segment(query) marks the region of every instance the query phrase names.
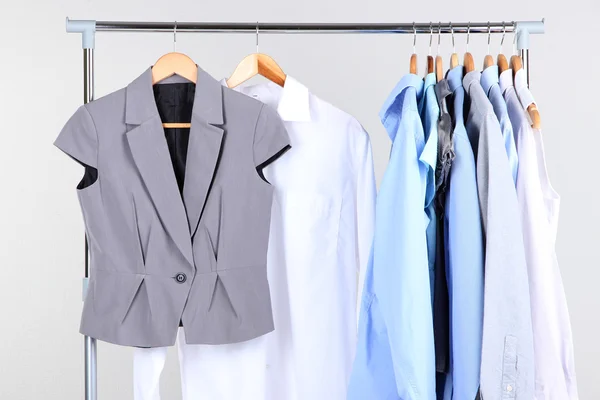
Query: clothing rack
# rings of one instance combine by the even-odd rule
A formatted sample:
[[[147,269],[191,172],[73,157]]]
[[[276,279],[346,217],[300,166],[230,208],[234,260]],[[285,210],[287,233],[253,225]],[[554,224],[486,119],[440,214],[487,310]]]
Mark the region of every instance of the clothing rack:
[[[95,36],[97,32],[177,32],[210,33],[293,34],[410,34],[414,35],[421,34],[496,34],[515,33],[517,45],[529,83],[529,34],[544,34],[544,20],[536,21],[471,22],[463,23],[446,22],[410,23],[259,23],[197,22],[148,22],[73,20],[66,18],[66,32],[82,34],[84,78],[84,104],[94,100],[94,62]],[[85,364],[85,400],[97,400],[97,355],[96,340],[86,336],[84,340]],[[85,299],[89,276],[89,257],[87,237],[85,243],[83,294]]]

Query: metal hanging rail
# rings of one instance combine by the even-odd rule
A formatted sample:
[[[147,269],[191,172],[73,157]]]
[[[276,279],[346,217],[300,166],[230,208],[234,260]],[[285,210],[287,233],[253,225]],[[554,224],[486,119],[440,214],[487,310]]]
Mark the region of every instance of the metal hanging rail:
[[[227,33],[294,34],[451,34],[494,34],[515,33],[517,48],[520,52],[527,75],[527,80],[529,84],[529,34],[544,34],[544,20],[538,21],[467,22],[459,23],[450,22],[402,23],[272,23],[190,22],[149,22],[72,20],[66,18],[66,31],[72,33],[80,33],[82,37],[84,80],[84,104],[94,100],[94,60],[95,36],[97,32],[173,32],[208,33]],[[85,365],[85,400],[97,400],[97,354],[96,339],[84,336]],[[89,275],[89,252],[86,238],[85,247],[83,293],[85,299]]]

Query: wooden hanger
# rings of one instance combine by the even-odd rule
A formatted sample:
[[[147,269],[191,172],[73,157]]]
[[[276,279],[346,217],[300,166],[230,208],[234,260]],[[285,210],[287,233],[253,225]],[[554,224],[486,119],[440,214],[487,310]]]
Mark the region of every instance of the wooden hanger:
[[[429,53],[427,57],[427,63],[426,74],[434,73],[435,71],[434,63],[434,59],[432,55],[431,54],[431,49],[433,37],[433,29],[431,21],[430,24],[430,36],[429,49]]]
[[[413,42],[413,53],[410,58],[409,70],[410,74],[417,74],[418,70],[417,62],[416,45],[416,37],[417,35],[415,23],[413,22],[414,37]]]
[[[452,38],[453,52],[451,56],[450,64],[450,68],[452,69],[459,65],[459,60],[458,55],[456,52],[454,35],[454,31],[452,25],[450,25]]]
[[[464,60],[463,63],[465,70],[466,74],[475,70],[475,66],[473,57],[471,53],[470,52],[466,52],[464,56]]]
[[[500,74],[505,71],[509,68],[508,62],[506,57],[503,53],[503,45],[506,33],[506,26],[504,22],[503,23],[503,34],[500,46],[500,52],[497,57],[497,63],[499,70]]]
[[[245,57],[237,66],[231,76],[227,79],[226,83],[229,88],[234,88],[245,82],[255,76],[260,75],[275,83],[280,86],[284,86],[286,79],[286,75],[282,69],[273,58],[263,53],[259,53],[259,29],[257,21],[256,30],[256,52]]]
[[[411,74],[417,74],[418,69],[417,66],[417,55],[414,53],[413,53],[410,58],[410,65],[409,70]]]
[[[470,39],[470,22],[467,29],[467,52],[465,52],[464,57],[463,64],[465,69],[465,73],[467,73],[471,72],[475,70],[474,60],[472,55],[468,50],[469,43]]]
[[[491,26],[489,20],[488,22],[488,53],[484,58],[483,68],[484,70],[489,67],[493,65],[494,65],[494,60],[492,56],[490,54],[491,31]]]
[[[492,56],[488,54],[488,55],[485,56],[484,61],[483,69],[485,69],[489,67],[495,65],[494,60]]]
[[[438,83],[439,82],[443,79],[444,79],[443,65],[442,57],[438,55],[435,60],[436,79]]]
[[[526,108],[532,122],[531,126],[535,129],[541,129],[541,119],[539,111],[535,103],[532,103]],[[517,72],[523,68],[522,61],[521,57],[517,55],[513,55],[510,61],[511,67],[513,71],[513,78]]]
[[[266,78],[280,86],[284,86],[286,79],[286,75],[280,66],[276,63],[274,59],[266,54],[260,53],[255,53],[247,56],[238,64],[231,76],[227,79],[226,83],[229,88],[234,88],[245,82],[256,75],[260,75]]]
[[[435,65],[436,81],[439,82],[444,79],[443,62],[442,58],[439,54],[440,45],[441,39],[441,22],[440,25],[438,29],[438,41],[437,54],[435,60]]]
[[[506,56],[503,54],[499,54],[497,58],[497,64],[499,68],[499,73],[501,73],[505,71],[509,68],[508,62]]]
[[[163,80],[172,76],[177,75],[195,84],[197,80],[198,67],[194,61],[187,55],[173,51],[162,56],[156,61],[152,67],[152,84],[154,85]],[[161,125],[165,128],[190,128],[191,123],[164,123]],[[174,48],[176,45],[176,33],[177,25],[175,22],[174,35]]]

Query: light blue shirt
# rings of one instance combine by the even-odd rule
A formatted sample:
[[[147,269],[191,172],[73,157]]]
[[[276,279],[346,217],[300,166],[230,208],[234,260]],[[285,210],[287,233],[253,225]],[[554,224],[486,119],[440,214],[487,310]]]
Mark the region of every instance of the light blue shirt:
[[[453,137],[455,156],[450,174],[450,183],[446,200],[445,217],[447,274],[451,321],[451,355],[452,397],[444,397],[448,400],[475,399],[479,385],[483,323],[484,269],[483,240],[480,209],[477,188],[475,159],[465,126],[463,111],[465,92],[462,82],[463,74],[463,66],[457,66],[448,72],[447,78],[452,95],[452,117],[454,125]]]
[[[437,141],[431,134],[426,142],[417,102],[423,95],[423,80],[415,74],[409,74],[402,78],[384,104],[380,116],[392,142],[391,156],[377,198],[374,240],[362,297],[357,350],[349,385],[348,400],[400,400],[435,399],[435,363],[432,310],[429,281],[426,230],[430,220],[424,209],[434,192],[433,180],[428,178],[432,167],[436,163]]]
[[[495,114],[499,120],[505,147],[508,158],[513,180],[516,186],[518,170],[518,158],[512,124],[507,109],[506,103],[499,85],[499,74],[497,64],[484,69],[481,75],[480,82],[483,89],[492,104]]]
[[[437,144],[435,150],[435,162],[430,167],[427,173],[427,188],[432,187],[431,192],[426,193],[425,204],[425,210],[429,219],[429,223],[426,231],[428,252],[428,262],[430,278],[430,287],[432,303],[433,303],[434,293],[436,251],[436,243],[437,237],[436,233],[437,227],[437,219],[433,201],[435,193],[435,172],[437,160]],[[419,101],[419,113],[424,129],[424,136],[426,141],[433,140],[436,144],[438,141],[438,122],[440,111],[435,92],[436,77],[434,72],[426,75],[424,82],[424,94]]]

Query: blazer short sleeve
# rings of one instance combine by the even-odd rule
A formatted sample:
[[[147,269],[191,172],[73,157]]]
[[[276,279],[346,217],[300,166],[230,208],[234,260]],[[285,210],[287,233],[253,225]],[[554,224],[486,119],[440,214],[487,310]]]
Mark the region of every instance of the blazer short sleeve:
[[[95,126],[91,117],[85,106],[81,106],[69,120],[65,125],[54,143],[54,145],[80,163],[92,167],[97,168],[97,158],[98,144]]]
[[[254,135],[253,147],[254,161],[255,166],[260,169],[265,167],[275,160],[291,147],[288,134],[283,122],[277,113],[273,109],[263,105],[259,115]]]

